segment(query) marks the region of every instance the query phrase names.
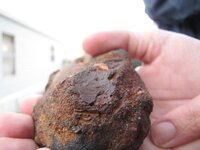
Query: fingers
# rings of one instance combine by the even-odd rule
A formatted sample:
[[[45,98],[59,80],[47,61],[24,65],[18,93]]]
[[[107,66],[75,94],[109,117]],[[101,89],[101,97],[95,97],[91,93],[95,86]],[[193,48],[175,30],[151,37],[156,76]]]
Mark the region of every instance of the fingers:
[[[34,134],[34,130],[32,117],[28,115],[23,114],[11,113],[2,113],[4,114],[0,114],[0,137],[4,137],[21,138],[32,138]]]
[[[36,144],[32,139],[28,139],[29,138],[33,138],[34,133],[33,122],[32,117],[29,115],[13,113],[3,113],[5,114],[0,114],[0,150],[20,150],[24,149],[29,150],[35,150],[38,148]],[[42,149],[37,149],[40,150],[51,150],[47,148],[40,148]],[[23,139],[23,138],[27,138],[27,139]]]
[[[150,63],[151,62],[159,55],[161,50],[161,46],[163,47],[164,44],[170,35],[170,32],[162,31],[163,30],[159,30],[157,31],[146,33],[132,33],[124,31],[123,31],[101,32],[93,35],[84,40],[83,45],[84,50],[88,53],[92,55],[96,55],[112,50],[120,48],[124,49],[128,51],[130,55],[141,60],[146,63]]]
[[[151,130],[151,137],[155,144],[165,148],[170,147],[175,147],[190,142],[199,138],[200,138],[200,96],[199,96],[186,105],[182,105],[179,107],[173,110],[154,123],[153,124]]]
[[[30,139],[24,139],[6,138],[0,137],[0,150],[36,150],[38,148],[34,141]]]
[[[41,96],[33,96],[35,97],[25,98],[25,99],[21,101],[20,108],[21,113],[27,114],[30,115],[32,114],[33,108],[38,101],[43,97]]]

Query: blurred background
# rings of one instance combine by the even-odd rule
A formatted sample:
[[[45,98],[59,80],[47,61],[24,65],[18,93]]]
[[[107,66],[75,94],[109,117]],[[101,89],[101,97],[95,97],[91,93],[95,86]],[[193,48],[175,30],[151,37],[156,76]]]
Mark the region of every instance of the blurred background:
[[[20,101],[29,96],[34,95],[41,94],[47,82],[50,73],[69,63],[78,57],[84,54],[82,47],[82,42],[84,38],[93,33],[101,31],[110,30],[148,31],[157,28],[156,26],[145,13],[144,5],[142,0],[83,0],[30,0],[0,0],[0,112],[11,111],[18,112]]]

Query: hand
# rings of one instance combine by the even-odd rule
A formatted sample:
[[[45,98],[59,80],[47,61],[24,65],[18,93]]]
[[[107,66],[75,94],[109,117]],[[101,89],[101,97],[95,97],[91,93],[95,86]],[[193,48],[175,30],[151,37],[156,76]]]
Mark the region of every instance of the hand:
[[[167,121],[174,124],[176,128],[176,133],[172,141],[171,145],[164,145],[164,147],[174,147],[177,145],[182,145],[172,149],[175,150],[179,150],[198,149],[200,146],[200,142],[196,139],[198,139],[200,127],[198,127],[199,121],[196,116],[199,115],[198,102],[200,101],[198,97],[194,98],[198,94],[199,88],[199,79],[198,75],[200,71],[199,68],[199,50],[200,46],[199,41],[182,35],[169,33],[169,32],[160,31],[158,32],[143,34],[133,34],[126,32],[119,32],[101,33],[91,37],[84,42],[84,48],[93,55],[117,48],[122,48],[127,49],[132,56],[140,59],[145,63],[139,71],[140,76],[141,76],[154,99],[154,110],[151,118],[153,122],[152,133],[151,135],[155,143],[160,144],[155,139],[155,137],[163,136],[155,131],[157,131],[155,127],[162,121]],[[21,149],[37,149],[36,145],[32,139],[33,135],[33,123],[30,114],[32,107],[27,103],[28,108],[21,109],[23,110],[30,115],[15,114],[0,115],[0,130],[4,132],[0,132],[0,150],[6,149],[6,150],[10,149],[14,150]],[[141,150],[162,150],[158,146],[154,145],[148,136],[141,148]],[[185,62],[183,58],[187,58]]]
[[[19,150],[23,149],[30,150],[34,150],[39,147],[37,147],[37,146],[32,139],[33,137],[33,125],[32,118],[30,118],[30,115],[35,104],[41,97],[33,97],[35,98],[30,98],[23,102],[21,106],[21,110],[23,114],[11,113],[1,114],[0,117],[0,130],[3,132],[0,132],[0,150]],[[141,150],[162,150],[154,145],[150,142],[149,138],[147,138],[141,148]],[[199,147],[199,141],[196,141],[189,144],[180,147],[173,150],[186,150],[190,149],[197,150]],[[47,148],[41,148],[37,150],[50,150]],[[161,149],[163,150],[170,150],[168,149]],[[10,121],[7,121],[9,117]],[[17,133],[14,131],[18,131]],[[18,124],[15,123],[19,122],[18,123]]]
[[[141,149],[146,150],[146,149],[151,150],[161,149],[159,147],[171,148],[176,146],[176,150],[184,148],[183,144],[187,144],[185,147],[191,146],[190,149],[194,149],[195,146],[200,147],[200,141],[196,141],[200,136],[200,97],[195,98],[200,92],[200,41],[180,34],[158,30],[158,31],[146,33],[135,33],[115,31],[98,33],[87,38],[83,43],[83,47],[85,51],[92,55],[96,55],[115,49],[122,48],[128,51],[133,58],[137,58],[144,62],[144,65],[137,71],[145,83],[154,100],[154,109],[151,116],[152,125],[150,137],[147,138]],[[189,141],[191,142],[188,146]]]
[[[33,139],[34,135],[34,128],[33,121],[31,115],[33,107],[35,104],[41,97],[33,97],[35,98],[30,98],[22,103],[21,110],[24,114],[16,113],[8,113],[0,114],[0,150],[36,150],[38,147],[34,141]],[[49,150],[47,149],[41,148],[43,149],[38,149],[41,150]]]

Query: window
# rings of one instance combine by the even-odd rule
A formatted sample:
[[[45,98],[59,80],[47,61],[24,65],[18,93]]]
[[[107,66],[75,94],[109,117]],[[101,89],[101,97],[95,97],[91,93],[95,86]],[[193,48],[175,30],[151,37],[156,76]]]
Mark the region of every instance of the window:
[[[50,51],[50,61],[53,62],[55,61],[55,50],[54,46],[51,46]]]
[[[14,75],[16,74],[15,61],[15,41],[14,36],[6,34],[3,34],[2,37],[3,41],[1,42],[3,42],[2,57],[2,66],[3,76],[9,76]]]

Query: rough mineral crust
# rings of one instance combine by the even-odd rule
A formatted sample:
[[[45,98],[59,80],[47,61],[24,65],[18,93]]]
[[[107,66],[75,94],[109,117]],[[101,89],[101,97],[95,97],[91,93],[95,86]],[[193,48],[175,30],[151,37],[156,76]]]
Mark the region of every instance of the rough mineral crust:
[[[150,123],[149,116],[152,110],[152,99],[146,89],[144,84],[132,66],[131,60],[128,57],[124,51],[114,51],[89,60],[80,59],[72,65],[64,68],[52,74],[50,81],[47,86],[42,100],[38,103],[34,109],[33,115],[35,126],[35,140],[38,145],[48,147],[52,150],[137,150],[140,146],[147,135],[150,127]]]

